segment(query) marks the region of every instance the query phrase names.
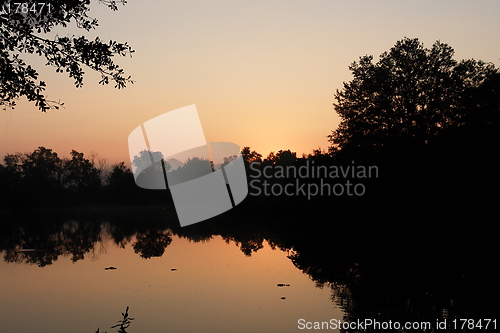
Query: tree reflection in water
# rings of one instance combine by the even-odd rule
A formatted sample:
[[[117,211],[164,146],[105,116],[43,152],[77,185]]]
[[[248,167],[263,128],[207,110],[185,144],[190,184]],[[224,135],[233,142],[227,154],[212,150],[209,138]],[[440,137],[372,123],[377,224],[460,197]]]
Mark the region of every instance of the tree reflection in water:
[[[134,252],[138,254],[143,258],[148,259],[154,257],[160,257],[163,255],[166,248],[172,241],[171,232],[167,230],[161,230],[151,231],[149,230],[145,232],[138,232],[135,236],[136,240],[132,245]]]

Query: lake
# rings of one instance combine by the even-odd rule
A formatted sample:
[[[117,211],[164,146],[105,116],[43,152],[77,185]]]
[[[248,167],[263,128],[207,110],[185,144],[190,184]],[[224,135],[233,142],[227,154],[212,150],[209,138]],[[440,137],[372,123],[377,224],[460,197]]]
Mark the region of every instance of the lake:
[[[274,249],[264,240],[261,248],[249,256],[244,254],[235,241],[224,240],[220,235],[199,241],[177,236],[166,230],[159,233],[167,245],[162,255],[144,258],[148,247],[141,249],[136,235],[117,243],[110,234],[110,225],[104,222],[100,234],[83,232],[84,227],[96,229],[92,223],[83,227],[79,221],[70,220],[63,223],[59,232],[48,235],[52,249],[22,248],[8,252],[12,259],[16,255],[17,262],[0,261],[1,293],[0,331],[12,333],[41,332],[95,332],[97,328],[111,332],[117,329],[110,329],[121,317],[121,313],[129,306],[129,315],[134,318],[128,332],[289,332],[297,330],[297,321],[302,318],[312,321],[342,319],[343,311],[332,301],[330,288],[319,288],[311,278],[296,268],[288,257],[291,252]],[[2,258],[8,253],[3,250]],[[42,261],[45,267],[39,267]]]
[[[293,224],[288,228],[272,217],[263,217],[259,223],[218,223],[206,222],[183,228],[159,218],[142,217],[112,218],[51,218],[45,217],[4,221],[0,244],[2,259],[0,263],[0,333],[52,332],[118,332],[114,327],[127,307],[133,320],[126,332],[293,332],[319,328],[329,332],[385,331],[389,322],[415,325],[447,323],[440,331],[458,331],[452,326],[452,320],[473,319],[474,323],[491,318],[489,329],[496,325],[498,287],[492,273],[490,244],[481,250],[483,257],[477,257],[478,248],[453,235],[453,242],[444,242],[440,235],[407,247],[409,238],[397,237],[393,240],[383,233],[373,234],[374,227],[363,232],[335,227],[321,230]],[[342,321],[363,323],[367,320],[380,325],[340,330],[334,324]]]

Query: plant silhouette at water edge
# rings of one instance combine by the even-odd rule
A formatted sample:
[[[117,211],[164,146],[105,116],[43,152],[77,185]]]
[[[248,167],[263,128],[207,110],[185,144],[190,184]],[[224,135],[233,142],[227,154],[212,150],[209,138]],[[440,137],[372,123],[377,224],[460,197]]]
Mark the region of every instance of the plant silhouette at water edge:
[[[130,318],[128,313],[129,307],[127,306],[126,310],[123,314],[122,312],[123,319],[118,321],[118,323],[110,328],[114,328],[118,327],[119,328],[118,333],[127,333],[126,329],[130,326],[132,320],[134,320],[134,318]],[[96,332],[96,333],[100,333],[100,329],[98,328]],[[105,333],[107,332],[103,332],[101,333]]]

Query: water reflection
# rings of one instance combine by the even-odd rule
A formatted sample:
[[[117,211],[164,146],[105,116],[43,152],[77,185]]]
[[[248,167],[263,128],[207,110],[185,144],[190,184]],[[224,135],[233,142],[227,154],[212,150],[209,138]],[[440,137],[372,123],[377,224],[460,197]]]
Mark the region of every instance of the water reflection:
[[[186,228],[169,225],[161,219],[83,219],[71,220],[55,218],[49,221],[21,220],[5,223],[0,238],[0,250],[5,262],[27,264],[46,268],[61,264],[46,276],[42,274],[36,278],[58,280],[57,274],[72,276],[69,268],[61,266],[66,259],[75,264],[90,261],[93,265],[83,264],[89,271],[76,269],[80,276],[77,280],[97,298],[99,293],[112,297],[117,309],[129,304],[137,321],[149,311],[158,315],[158,309],[168,309],[180,332],[194,329],[189,323],[189,307],[198,313],[209,313],[212,319],[204,315],[203,323],[219,331],[233,331],[216,326],[228,319],[243,316],[245,323],[256,315],[262,322],[261,332],[297,331],[297,319],[328,321],[333,318],[351,321],[375,319],[381,322],[430,322],[458,318],[494,318],[498,310],[495,302],[498,295],[493,269],[493,245],[487,241],[478,248],[479,243],[460,238],[460,234],[449,234],[446,242],[437,231],[432,237],[424,232],[413,231],[412,237],[396,237],[392,234],[378,232],[373,228],[342,235],[329,230],[320,233],[304,228],[299,232],[263,225],[248,224],[202,223]],[[294,294],[309,287],[295,278],[282,261],[268,261],[272,253],[283,253],[286,260],[315,283],[316,289],[330,292],[330,307],[323,303],[318,307],[317,299],[310,295]],[[291,302],[290,314],[284,313],[281,321],[276,319],[275,306],[265,314],[258,310],[270,306],[266,302]],[[249,272],[240,258],[253,258],[263,253],[256,268]],[[133,297],[140,309],[137,314],[125,295],[133,293],[130,286],[143,295]],[[182,304],[183,310],[154,296],[166,291],[170,299]],[[121,287],[124,295],[106,290],[112,283]],[[78,279],[86,277],[100,280],[90,283]],[[240,257],[226,254],[237,248]],[[6,283],[20,284],[7,276]],[[17,275],[3,265],[1,270]],[[16,296],[3,298],[15,303]],[[278,279],[280,270],[288,272]],[[149,331],[162,331],[157,326]],[[274,298],[266,298],[271,291]],[[183,297],[191,300],[186,304]],[[375,331],[368,328],[362,331]]]
[[[132,219],[89,219],[40,221],[35,219],[12,221],[0,238],[1,255],[10,262],[0,262],[0,271],[2,275],[0,323],[0,332],[95,332],[98,326],[100,331],[115,332],[109,328],[128,304],[134,321],[129,328],[130,332],[192,332],[196,331],[221,332],[288,332],[296,330],[297,319],[308,316],[317,320],[331,317],[342,318],[342,311],[330,303],[328,290],[317,290],[313,283],[290,263],[286,252],[273,250],[264,237],[247,236],[240,239],[241,230],[224,234],[205,231],[209,226],[187,229],[171,228],[160,220]],[[279,283],[290,284],[286,289],[278,287]]]
[[[43,222],[35,221],[26,225],[22,224],[16,225],[12,225],[2,235],[2,246],[1,250],[5,251],[4,258],[6,262],[15,262],[33,264],[43,267],[51,264],[58,259],[59,256],[70,256],[73,263],[84,258],[85,254],[95,249],[96,244],[102,243],[102,238],[103,228],[108,225],[89,222],[80,222],[73,220],[62,223],[55,223],[46,226]]]

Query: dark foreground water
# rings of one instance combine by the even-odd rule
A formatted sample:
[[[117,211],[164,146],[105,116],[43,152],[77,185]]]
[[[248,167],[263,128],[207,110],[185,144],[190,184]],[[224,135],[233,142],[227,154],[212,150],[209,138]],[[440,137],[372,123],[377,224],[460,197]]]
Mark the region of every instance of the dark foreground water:
[[[18,221],[5,223],[1,237],[0,284],[0,332],[16,333],[41,332],[59,332],[90,333],[98,330],[116,333],[117,328],[111,328],[129,305],[129,315],[134,318],[127,332],[264,332],[321,331],[338,332],[339,322],[351,323],[339,331],[363,332],[388,330],[425,332],[465,331],[472,328],[479,331],[496,327],[497,279],[486,276],[492,270],[484,265],[495,265],[484,251],[473,248],[466,237],[454,243],[462,247],[439,246],[431,249],[427,242],[419,242],[421,248],[405,249],[401,237],[396,246],[367,232],[360,240],[354,233],[328,230],[321,232],[297,228],[270,230],[264,227],[244,228],[237,225],[219,227],[209,224],[191,228],[167,227],[162,221],[130,218],[119,222],[107,218],[75,219],[64,218],[56,220]]]

